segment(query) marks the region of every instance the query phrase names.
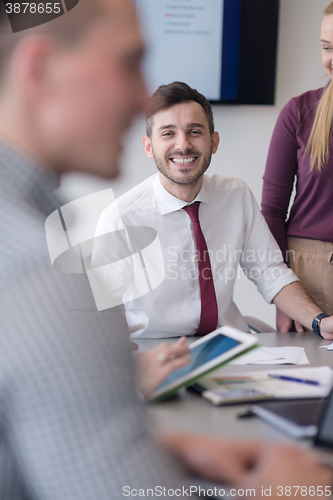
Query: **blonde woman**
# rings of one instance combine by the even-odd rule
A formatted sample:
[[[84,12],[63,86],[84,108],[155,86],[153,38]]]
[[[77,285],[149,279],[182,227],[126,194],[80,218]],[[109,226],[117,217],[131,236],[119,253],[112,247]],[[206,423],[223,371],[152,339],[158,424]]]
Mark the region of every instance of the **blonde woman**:
[[[321,32],[322,63],[331,80],[326,87],[307,92],[289,101],[280,114],[272,138],[264,178],[262,202],[262,212],[283,253],[285,260],[298,276],[304,286],[318,305],[328,314],[333,314],[333,140],[332,135],[333,105],[333,1],[325,9]],[[277,329],[282,332],[291,331],[293,321],[277,309]],[[296,193],[287,222],[287,214],[295,178]],[[302,325],[295,324],[297,331],[303,331]]]

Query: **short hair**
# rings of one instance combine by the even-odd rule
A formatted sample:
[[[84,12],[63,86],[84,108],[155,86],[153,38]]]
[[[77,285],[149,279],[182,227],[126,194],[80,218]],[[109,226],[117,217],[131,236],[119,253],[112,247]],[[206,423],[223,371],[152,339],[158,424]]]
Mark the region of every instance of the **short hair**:
[[[332,15],[333,13],[333,2],[331,2],[325,9],[323,13],[324,16]]]
[[[208,121],[209,129],[211,135],[215,132],[212,108],[209,102],[204,95],[200,94],[199,92],[183,82],[176,81],[167,85],[161,85],[152,96],[148,110],[146,114],[146,133],[150,140],[152,136],[153,116],[160,111],[168,109],[177,104],[194,101],[201,105]]]
[[[77,42],[95,18],[102,15],[104,11],[102,2],[87,0],[80,0],[78,4],[70,11],[63,15],[51,20],[46,23],[17,33],[13,33],[11,28],[9,19],[6,13],[4,3],[0,1],[0,84],[2,83],[9,61],[14,50],[19,41],[32,34],[40,33],[51,36],[59,42],[65,44],[69,44]]]

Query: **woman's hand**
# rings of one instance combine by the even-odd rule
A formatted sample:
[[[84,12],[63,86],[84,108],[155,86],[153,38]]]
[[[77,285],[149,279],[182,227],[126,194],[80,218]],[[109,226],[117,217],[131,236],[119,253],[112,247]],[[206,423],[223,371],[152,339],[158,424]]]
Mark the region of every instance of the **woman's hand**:
[[[176,343],[172,345],[168,343],[164,342],[159,345],[150,351],[145,353],[139,353],[135,356],[137,371],[137,386],[146,399],[149,399],[150,395],[161,385],[168,376],[176,370],[190,363],[191,359],[190,354],[190,350],[187,346],[186,341],[186,337],[181,337],[181,339]]]

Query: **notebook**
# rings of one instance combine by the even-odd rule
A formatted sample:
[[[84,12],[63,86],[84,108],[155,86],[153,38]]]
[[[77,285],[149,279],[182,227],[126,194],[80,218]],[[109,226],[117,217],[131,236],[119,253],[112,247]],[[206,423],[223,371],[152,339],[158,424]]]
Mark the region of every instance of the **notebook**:
[[[272,401],[264,404],[251,406],[250,411],[240,417],[255,415],[261,418],[265,421],[289,435],[297,439],[316,436],[318,429],[317,425],[324,400],[306,400],[304,401],[292,401],[280,402]]]
[[[311,399],[321,399],[327,397],[333,384],[333,370],[327,366],[301,368],[285,368],[236,373],[229,372],[229,369],[218,370],[200,380],[193,388],[205,398],[209,400],[216,405],[222,405],[266,399],[289,399],[294,400]],[[302,381],[306,383],[299,383]]]

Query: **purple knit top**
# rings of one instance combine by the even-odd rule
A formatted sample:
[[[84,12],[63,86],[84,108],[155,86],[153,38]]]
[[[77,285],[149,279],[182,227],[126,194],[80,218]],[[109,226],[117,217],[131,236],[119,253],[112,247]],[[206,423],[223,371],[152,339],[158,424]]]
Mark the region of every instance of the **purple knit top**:
[[[315,168],[310,174],[310,154],[304,154],[312,128],[316,110],[324,89],[321,89],[310,91],[290,100],[280,113],[271,141],[264,177],[262,204],[262,212],[285,257],[287,246],[287,236],[293,236],[318,240],[326,242],[333,242],[333,142],[331,138],[331,155],[321,174]],[[291,194],[293,189],[294,179],[296,183],[296,196],[293,203],[288,220],[286,220]]]

